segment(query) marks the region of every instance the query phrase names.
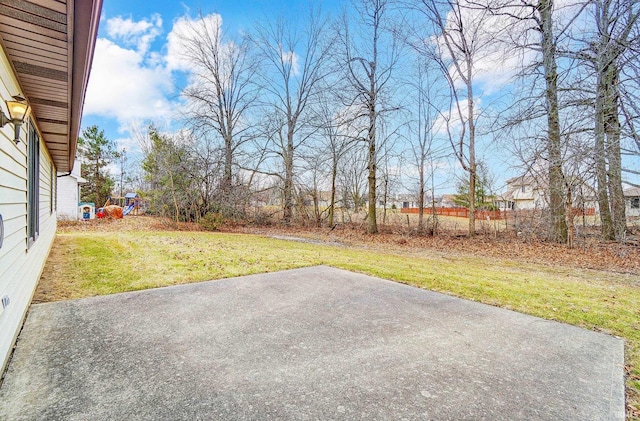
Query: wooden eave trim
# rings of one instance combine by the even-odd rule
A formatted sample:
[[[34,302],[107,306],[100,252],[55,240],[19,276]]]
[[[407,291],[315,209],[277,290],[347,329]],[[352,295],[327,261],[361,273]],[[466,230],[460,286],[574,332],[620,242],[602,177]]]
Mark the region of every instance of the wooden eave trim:
[[[67,7],[73,11],[72,18],[68,18],[69,40],[72,53],[69,60],[70,72],[70,100],[69,149],[69,172],[73,167],[80,125],[88,81],[90,74],[97,36],[102,5],[102,0],[68,0]]]

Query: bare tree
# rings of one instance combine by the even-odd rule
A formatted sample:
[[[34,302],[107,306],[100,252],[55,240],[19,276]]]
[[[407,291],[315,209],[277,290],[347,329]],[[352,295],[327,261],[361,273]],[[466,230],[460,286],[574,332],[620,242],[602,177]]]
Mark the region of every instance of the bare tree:
[[[125,173],[126,175],[127,169],[126,171],[127,157],[126,148],[122,147],[121,151],[119,153],[119,166],[120,164],[119,173],[119,193],[120,197],[124,197],[124,184],[126,180]]]
[[[418,206],[418,230],[421,234],[425,230],[424,212],[426,205],[425,200],[429,181],[431,180],[431,203],[432,207],[434,194],[433,183],[434,161],[437,155],[441,155],[444,151],[439,148],[435,141],[437,117],[439,113],[435,101],[437,86],[437,78],[431,77],[430,72],[434,67],[430,67],[431,61],[422,57],[418,57],[414,79],[410,85],[410,89],[415,93],[411,97],[415,115],[409,127],[409,146],[413,162],[418,174],[417,182],[418,186],[417,198]],[[432,208],[432,213],[435,219],[435,213]],[[436,230],[431,229],[431,234]]]
[[[623,124],[623,129],[627,140],[626,144],[622,146],[621,153],[630,158],[636,158],[640,156],[640,66],[637,59],[640,53],[640,49],[633,49],[629,48],[622,60],[631,64],[620,67],[622,83],[619,85],[621,96],[620,108],[621,112],[624,117]],[[625,173],[629,176],[640,176],[640,170],[627,166],[622,168],[623,173]],[[625,178],[625,183],[636,187],[640,187],[638,181]],[[637,40],[640,39],[640,25],[636,25],[633,38]]]
[[[554,0],[493,0],[483,1],[471,1],[475,9],[486,10],[509,21],[506,32],[512,48],[517,52],[529,51],[538,55],[539,60],[525,60],[522,77],[529,78],[530,86],[532,81],[534,86],[540,74],[544,82],[543,94],[544,108],[541,113],[535,107],[519,106],[524,111],[509,123],[516,125],[532,119],[544,118],[546,123],[544,142],[547,165],[546,180],[548,184],[549,223],[548,240],[556,242],[567,242],[567,227],[565,211],[565,183],[562,165],[563,140],[561,133],[560,109],[558,93],[559,74],[558,69],[558,38],[555,33],[558,27],[555,17],[555,7]],[[538,101],[538,96],[527,92],[521,100],[525,103]]]
[[[387,212],[389,200],[393,198],[399,184],[400,176],[400,169],[402,166],[402,156],[394,151],[394,142],[384,142],[382,145],[381,155],[379,161],[379,176],[380,182],[378,186],[379,190],[377,197],[380,197],[379,202],[383,207],[382,224],[387,225]]]
[[[348,153],[341,162],[338,174],[338,191],[340,191],[342,197],[341,202],[343,209],[353,209],[356,213],[360,211],[366,202],[366,190],[368,183],[366,170],[368,163],[367,155],[368,151],[359,144],[355,144],[353,148],[350,148]]]
[[[562,147],[560,131],[560,122],[558,102],[558,83],[556,41],[554,34],[553,9],[555,0],[539,0],[534,9],[538,14],[536,20],[540,34],[540,43],[542,55],[542,64],[545,82],[545,95],[547,107],[547,121],[548,125],[547,146],[549,165],[549,201],[551,222],[550,239],[557,242],[567,242],[568,232],[565,212],[564,183],[564,177],[562,169]]]
[[[640,63],[638,59],[640,55],[640,19],[638,19],[631,32],[625,53],[621,57],[620,70],[621,74],[619,87],[621,96],[620,108],[623,118],[623,128],[627,142],[622,148],[622,154],[630,158],[635,158],[640,157]],[[637,177],[633,181],[627,176],[640,176],[640,171],[636,168],[627,166],[622,168],[623,173],[626,173],[625,183],[636,187],[640,187],[640,182],[637,181]]]
[[[331,89],[325,89],[318,102],[315,108],[317,124],[319,124],[321,136],[320,137],[319,145],[327,159],[322,159],[329,166],[330,192],[328,215],[328,225],[332,228],[335,224],[335,215],[338,174],[341,162],[352,147],[353,143],[348,135],[348,114],[343,110],[339,110],[337,99],[331,93]]]
[[[359,0],[354,3],[355,16],[348,16],[346,11],[338,28],[338,38],[341,50],[338,54],[338,59],[344,72],[344,80],[347,85],[342,100],[348,108],[355,110],[355,119],[363,122],[361,133],[356,137],[367,145],[368,153],[368,211],[367,232],[371,234],[377,233],[376,199],[378,148],[382,139],[378,139],[379,123],[381,118],[397,108],[387,103],[392,77],[400,56],[400,46],[390,29],[392,20],[389,0]]]
[[[221,137],[223,144],[223,175],[220,181],[221,200],[224,206],[229,206],[233,187],[233,166],[238,149],[251,138],[250,127],[247,121],[250,108],[254,105],[258,93],[253,79],[257,64],[250,54],[250,45],[247,38],[232,39],[224,34],[221,27],[222,21],[219,15],[204,16],[200,14],[197,19],[184,18],[179,36],[182,58],[191,69],[190,83],[181,94],[189,100],[189,115],[196,130],[211,138],[208,132],[212,131]]]
[[[475,235],[475,214],[476,202],[474,193],[477,175],[476,150],[477,117],[478,112],[474,90],[477,61],[493,51],[492,46],[495,42],[495,28],[490,28],[491,13],[485,9],[479,8],[473,9],[468,2],[457,0],[413,0],[408,4],[430,24],[425,27],[424,23],[411,20],[413,26],[408,42],[423,56],[437,63],[445,79],[448,83],[453,101],[453,113],[456,118],[449,116],[443,118],[450,123],[447,128],[456,158],[469,177],[469,236]],[[457,131],[450,125],[455,124],[461,126]]]
[[[282,160],[283,174],[275,173],[283,179],[283,221],[287,224],[292,223],[294,204],[294,165],[296,149],[306,141],[315,129],[311,123],[309,109],[319,90],[321,83],[329,71],[328,63],[330,42],[327,38],[327,20],[316,10],[310,9],[308,19],[295,22],[282,18],[257,24],[254,43],[259,53],[262,64],[260,75],[263,87],[267,94],[266,119],[266,136],[270,143],[272,152]]]
[[[621,58],[633,42],[630,38],[640,15],[640,7],[637,2],[610,0],[591,0],[594,7],[594,14],[597,31],[589,57],[595,70],[596,78],[595,117],[595,149],[596,173],[598,184],[598,201],[602,226],[602,236],[607,240],[623,239],[627,229],[626,224],[625,203],[622,185],[621,135],[622,129],[620,121],[620,93],[619,89]],[[635,39],[636,46],[639,39]]]

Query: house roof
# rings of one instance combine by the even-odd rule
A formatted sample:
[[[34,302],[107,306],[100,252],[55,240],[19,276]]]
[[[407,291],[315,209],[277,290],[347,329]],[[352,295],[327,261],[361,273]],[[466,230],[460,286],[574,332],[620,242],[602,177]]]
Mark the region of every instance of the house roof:
[[[636,187],[631,187],[633,188],[624,189],[624,193],[623,193],[625,197],[640,197],[640,188]]]
[[[452,202],[455,200],[456,196],[455,194],[443,194],[440,199],[441,202]]]
[[[78,184],[86,184],[88,181],[84,178],[79,175],[74,174],[70,174],[70,178],[71,177],[75,178]]]
[[[514,177],[513,177],[505,181],[507,185],[517,183],[518,186],[525,185],[530,185],[534,183],[535,182],[535,178],[531,176],[527,175],[522,175]]]
[[[30,103],[33,117],[59,171],[70,171],[74,162],[81,117],[95,44],[102,4],[102,0],[0,0],[0,42],[11,63],[24,95]]]

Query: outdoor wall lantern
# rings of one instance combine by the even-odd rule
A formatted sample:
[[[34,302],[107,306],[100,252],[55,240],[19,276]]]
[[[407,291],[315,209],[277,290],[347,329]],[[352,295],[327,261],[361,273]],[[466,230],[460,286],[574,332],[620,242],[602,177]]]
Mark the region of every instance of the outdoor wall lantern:
[[[17,145],[19,142],[20,128],[29,110],[29,105],[26,100],[26,99],[16,94],[11,100],[5,100],[9,114],[9,118],[3,113],[5,112],[0,111],[0,127],[4,127],[8,123],[13,123],[15,131],[15,136],[14,141]]]

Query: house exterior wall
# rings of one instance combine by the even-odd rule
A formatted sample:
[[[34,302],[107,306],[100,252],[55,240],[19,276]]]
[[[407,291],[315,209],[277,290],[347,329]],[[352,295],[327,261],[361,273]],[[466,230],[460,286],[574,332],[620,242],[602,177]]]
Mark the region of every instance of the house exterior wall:
[[[56,170],[45,144],[40,140],[39,167],[39,176],[37,182],[39,186],[39,207],[34,210],[39,216],[39,233],[35,240],[28,239],[29,210],[28,203],[28,167],[29,157],[28,142],[29,124],[25,122],[21,131],[20,142],[16,145],[13,140],[14,129],[12,124],[7,124],[0,131],[0,214],[3,220],[4,232],[0,249],[0,298],[8,297],[9,303],[5,309],[0,303],[0,368],[4,370],[14,343],[22,324],[53,241],[56,229]],[[19,86],[13,74],[6,56],[0,49],[0,96],[5,99],[20,92]],[[3,110],[6,114],[6,107],[2,106]]]
[[[523,180],[520,178],[515,178],[507,181],[507,192],[502,195],[502,200],[499,207],[504,210],[528,210],[543,209],[547,207],[547,203],[544,190],[532,184],[532,180]]]
[[[58,220],[77,220],[79,217],[78,213],[79,193],[79,186],[77,179],[74,175],[69,175],[58,178]]]
[[[640,217],[640,197],[629,197],[625,199],[626,209],[626,214],[627,218],[636,218]]]

